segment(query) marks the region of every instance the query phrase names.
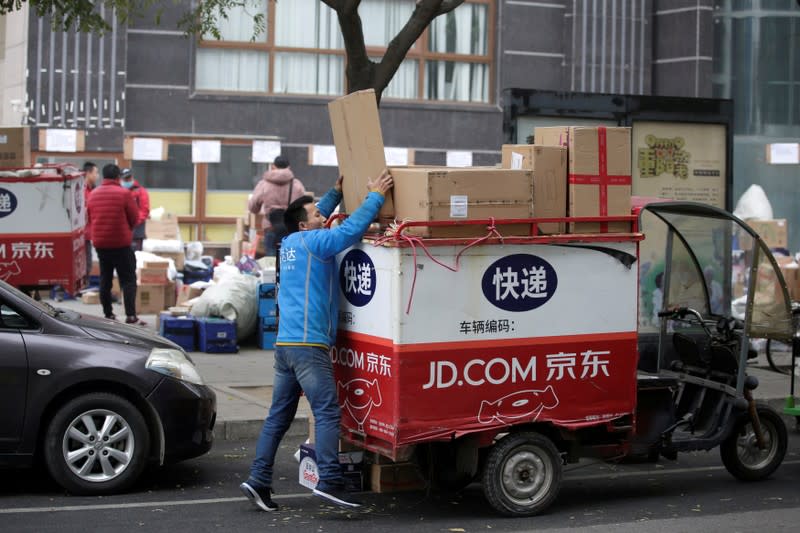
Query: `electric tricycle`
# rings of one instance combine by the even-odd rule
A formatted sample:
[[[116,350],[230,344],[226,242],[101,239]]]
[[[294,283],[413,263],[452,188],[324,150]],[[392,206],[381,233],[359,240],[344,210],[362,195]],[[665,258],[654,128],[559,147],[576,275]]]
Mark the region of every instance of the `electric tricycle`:
[[[723,464],[733,476],[747,482],[766,478],[782,463],[787,447],[787,430],[778,412],[753,398],[759,382],[747,373],[751,337],[789,340],[793,332],[790,303],[778,266],[759,237],[732,214],[703,204],[635,199],[632,216],[403,223],[380,235],[371,235],[339,256],[341,299],[338,341],[331,351],[342,408],[343,439],[380,457],[378,463],[413,464],[429,484],[456,489],[478,480],[490,505],[502,515],[527,516],[543,512],[558,496],[564,465],[591,457],[609,461],[675,459],[678,453],[719,448]],[[735,320],[721,302],[730,301],[730,251],[735,237],[750,244],[745,320]],[[571,233],[541,235],[540,223],[574,225]],[[504,226],[528,228],[528,235],[503,235]],[[575,232],[577,224],[595,223],[600,232]],[[630,230],[616,234],[603,229],[622,224]]]

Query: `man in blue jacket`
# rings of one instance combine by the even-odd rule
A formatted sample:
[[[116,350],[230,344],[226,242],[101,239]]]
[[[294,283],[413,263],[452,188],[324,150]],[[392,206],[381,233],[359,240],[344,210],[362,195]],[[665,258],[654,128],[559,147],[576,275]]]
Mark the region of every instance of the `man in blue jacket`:
[[[393,185],[391,176],[385,171],[379,178],[368,180],[369,193],[363,203],[340,225],[333,229],[324,229],[325,221],[342,199],[342,179],[314,206],[311,196],[304,196],[294,201],[287,209],[284,218],[290,234],[282,240],[280,260],[281,286],[278,296],[278,304],[281,311],[275,356],[275,374],[271,407],[256,446],[256,455],[249,478],[239,486],[253,504],[265,511],[276,511],[278,507],[271,498],[273,466],[277,448],[295,415],[301,391],[305,392],[315,419],[315,450],[320,480],[313,493],[341,506],[359,507],[344,489],[338,457],[340,409],[329,351],[336,339],[339,299],[335,256],[359,241],[377,215],[384,201],[384,195]]]

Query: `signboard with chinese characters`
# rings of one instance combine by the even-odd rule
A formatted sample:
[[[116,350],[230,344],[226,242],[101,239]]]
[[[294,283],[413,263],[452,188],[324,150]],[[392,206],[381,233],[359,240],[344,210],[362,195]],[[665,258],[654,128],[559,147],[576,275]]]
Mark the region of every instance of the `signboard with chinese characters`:
[[[632,195],[701,202],[725,209],[726,149],[726,130],[724,125],[640,121],[633,124],[632,136],[633,160]]]
[[[331,350],[345,427],[395,448],[425,439],[482,430],[511,423],[547,420],[569,426],[596,424],[632,412],[635,402],[637,295],[636,243],[630,242],[566,246],[528,245],[489,245],[472,247],[461,255],[457,272],[435,262],[455,267],[456,247],[429,247],[435,261],[408,248],[377,247],[359,244],[338,256],[340,295],[339,335]]]

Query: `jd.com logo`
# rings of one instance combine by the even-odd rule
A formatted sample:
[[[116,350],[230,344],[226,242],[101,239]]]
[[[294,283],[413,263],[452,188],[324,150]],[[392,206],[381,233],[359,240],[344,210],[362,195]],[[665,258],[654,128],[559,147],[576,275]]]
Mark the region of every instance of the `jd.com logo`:
[[[358,307],[362,307],[368,304],[371,300],[375,292],[376,282],[376,274],[374,264],[368,255],[361,250],[353,249],[346,254],[341,262],[339,275],[341,288],[347,300],[353,305]]]

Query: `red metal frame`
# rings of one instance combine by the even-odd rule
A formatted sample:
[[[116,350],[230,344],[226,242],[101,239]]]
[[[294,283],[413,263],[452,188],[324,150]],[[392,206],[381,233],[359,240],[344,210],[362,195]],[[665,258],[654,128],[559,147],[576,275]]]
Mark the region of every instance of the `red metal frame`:
[[[422,237],[405,233],[409,228],[430,227],[487,226],[487,237],[478,237],[482,244],[540,244],[582,242],[598,242],[641,241],[645,236],[639,232],[637,216],[632,215],[618,216],[570,217],[527,218],[519,219],[478,219],[455,221],[403,221],[395,227],[389,235],[380,233],[368,232],[364,238],[370,240],[385,239],[395,234],[396,238],[382,243],[389,246],[408,247],[413,245],[403,237],[411,237],[427,246],[442,246],[467,245],[475,243],[477,237],[441,238]],[[573,233],[538,235],[539,225],[545,223],[611,223],[614,222],[629,222],[633,231],[629,233]],[[502,236],[502,226],[529,224],[529,235]],[[346,219],[347,214],[335,214],[327,220],[326,226],[330,227],[334,222]],[[496,233],[501,236],[492,236]]]

